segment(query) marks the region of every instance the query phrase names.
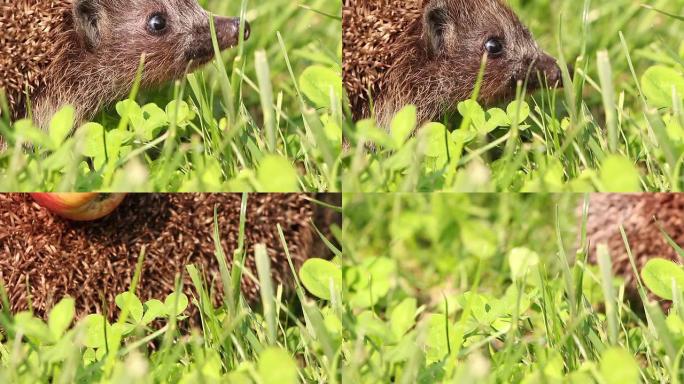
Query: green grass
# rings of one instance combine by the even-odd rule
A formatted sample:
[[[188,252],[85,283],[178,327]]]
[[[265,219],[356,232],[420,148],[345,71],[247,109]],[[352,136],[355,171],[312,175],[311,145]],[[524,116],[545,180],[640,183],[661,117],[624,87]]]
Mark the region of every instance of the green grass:
[[[610,254],[598,251],[599,266],[588,263],[577,208],[584,196],[577,194],[346,194],[344,200],[342,233],[336,233],[345,252],[332,261],[311,258],[294,276],[294,301],[270,280],[270,262],[263,248],[255,247],[256,274],[242,272],[244,248],[235,249],[232,265],[219,262],[224,301],[216,308],[211,301],[212,289],[193,265],[186,268],[195,288],[191,295],[173,294],[143,303],[134,295],[136,277],[129,291],[116,297],[119,310],[111,324],[99,313],[74,321],[72,299],[66,298],[51,310],[46,322],[27,312],[13,314],[0,309],[0,381],[16,383],[55,382],[161,382],[318,383],[553,382],[584,383],[677,383],[684,378],[681,353],[684,349],[684,305],[679,288],[684,281],[683,267],[662,260],[645,266],[638,286],[641,299],[627,303],[624,280],[611,274]],[[240,279],[255,279],[261,287],[259,305],[248,306],[238,290]],[[202,315],[200,326],[190,329],[182,327],[185,307],[196,306]],[[676,299],[667,314],[645,294],[647,287],[659,296]],[[0,290],[1,308],[8,308],[8,297]],[[216,257],[223,261],[226,250],[216,247]],[[139,276],[144,252],[140,256],[135,276]],[[237,236],[244,240],[244,219]],[[215,239],[226,235],[215,226]]]
[[[219,15],[245,15],[252,27],[250,40],[226,52],[203,70],[160,89],[139,92],[132,90],[130,99],[121,102],[97,115],[93,122],[68,135],[74,129],[71,111],[67,108],[56,115],[48,133],[38,130],[28,121],[0,121],[0,133],[9,140],[9,148],[0,154],[0,191],[79,191],[83,190],[124,191],[335,191],[340,189],[340,157],[342,114],[340,83],[341,68],[340,1],[308,0],[301,2],[278,0],[265,2],[204,0],[201,5]]]
[[[216,283],[203,281],[199,270],[190,264],[183,273],[193,281],[194,290],[188,298],[183,292],[142,302],[135,294],[145,255],[141,250],[131,288],[115,297],[118,310],[111,323],[101,314],[91,314],[80,319],[74,319],[74,298],[66,297],[51,309],[46,321],[36,317],[30,311],[10,314],[8,298],[0,283],[0,383],[73,383],[92,382],[125,383],[213,383],[217,382],[270,384],[308,382],[340,383],[340,326],[332,310],[305,296],[304,287],[314,292],[326,276],[335,276],[333,281],[341,281],[340,269],[335,262],[318,259],[308,260],[293,279],[295,283],[291,287],[276,286],[271,279],[270,261],[264,246],[256,245],[254,255],[245,255],[245,209],[243,209],[238,234],[238,250],[223,250],[220,245],[220,237],[225,236],[214,216],[214,237],[224,299],[219,307],[213,306]],[[250,306],[240,292],[240,281],[252,278],[261,288],[260,302]],[[186,320],[189,306],[196,307],[200,322],[191,328]],[[246,257],[254,258],[257,271],[256,275],[240,268]],[[233,264],[226,265],[226,251],[233,251]],[[283,247],[287,248],[282,229],[278,227]],[[176,276],[176,292],[180,292],[180,276]],[[294,268],[288,253],[288,259],[294,275]]]
[[[599,252],[599,266],[586,264],[585,244],[580,241],[580,219],[575,217],[576,208],[583,200],[582,195],[456,194],[346,195],[344,207],[344,286],[343,295],[345,326],[341,350],[346,351],[343,375],[346,382],[432,383],[437,382],[480,383],[520,382],[525,383],[677,383],[684,378],[681,353],[684,348],[681,301],[665,314],[658,304],[642,295],[646,288],[640,284],[643,302],[626,303],[624,281],[611,273],[610,255]],[[662,276],[664,293],[680,292],[669,277],[683,273],[680,266],[647,264],[643,280],[648,287],[659,287],[651,278]]]
[[[682,165],[684,161],[684,45],[681,40],[682,18],[664,14],[629,0],[599,1],[577,1],[531,0],[509,2],[535,35],[541,47],[558,58],[560,62],[575,65],[573,84],[560,91],[543,91],[502,109],[484,110],[473,102],[460,103],[456,119],[419,128],[416,135],[407,137],[403,133],[416,125],[411,123],[414,112],[409,107],[398,115],[388,132],[375,126],[372,121],[345,124],[344,134],[352,147],[345,155],[344,191],[429,191],[438,190],[461,191],[552,191],[681,191],[684,187]],[[684,1],[648,1],[649,6],[675,15],[682,12]],[[365,147],[375,147],[376,151],[370,152]]]

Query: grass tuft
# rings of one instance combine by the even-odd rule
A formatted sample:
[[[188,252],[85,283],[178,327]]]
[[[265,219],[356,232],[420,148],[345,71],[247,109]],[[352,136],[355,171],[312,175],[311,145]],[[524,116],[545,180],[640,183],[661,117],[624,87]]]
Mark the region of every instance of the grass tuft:
[[[580,194],[535,195],[479,194],[402,194],[392,199],[380,194],[346,194],[344,212],[345,228],[342,244],[348,257],[344,261],[346,287],[344,291],[345,331],[342,342],[346,353],[342,377],[351,382],[500,382],[636,383],[681,382],[684,376],[681,365],[684,342],[681,331],[681,282],[682,266],[658,258],[638,270],[628,247],[636,279],[634,285],[626,285],[627,277],[614,274],[614,263],[630,261],[611,259],[606,246],[598,244],[598,260],[587,263],[586,224],[586,202],[582,216],[577,210],[583,200]],[[654,298],[660,294],[672,296],[676,292],[673,307],[666,311]],[[568,249],[579,249],[573,258]]]
[[[279,383],[320,382],[341,383],[340,363],[343,356],[340,342],[342,333],[337,315],[343,311],[340,303],[341,287],[335,286],[336,312],[329,310],[325,302],[306,295],[293,267],[292,279],[297,281],[298,299],[293,300],[282,285],[275,285],[271,276],[270,259],[264,247],[257,245],[254,256],[259,279],[246,272],[243,257],[235,257],[230,268],[226,265],[225,250],[220,247],[218,224],[214,221],[214,238],[217,258],[223,259],[219,281],[205,281],[203,272],[193,265],[186,266],[194,288],[189,298],[183,292],[180,275],[176,277],[175,292],[166,297],[142,302],[135,294],[145,255],[144,250],[139,255],[134,278],[128,291],[116,296],[117,312],[112,323],[102,314],[93,314],[74,320],[75,302],[73,298],[64,298],[50,311],[47,319],[36,318],[30,311],[12,314],[4,287],[0,287],[0,382],[15,383],[60,382],[177,382],[181,383],[212,382]],[[242,278],[258,279],[262,300],[260,304],[248,302],[239,288]],[[217,305],[215,289],[220,285],[236,298],[232,301],[227,297]],[[244,211],[247,200],[245,195],[238,234],[234,234],[244,241],[246,237]],[[335,263],[316,259],[337,273],[340,269]],[[194,309],[197,316],[191,326],[188,309]],[[245,252],[241,248],[234,255],[240,256]]]
[[[377,127],[372,119],[345,126],[345,137],[350,147],[345,155],[343,181],[345,191],[366,192],[454,191],[461,192],[597,192],[681,191],[684,187],[684,138],[682,106],[684,98],[684,46],[681,42],[682,19],[675,13],[683,6],[681,2],[657,1],[647,7],[625,0],[607,2],[569,2],[535,0],[510,2],[533,32],[542,48],[557,47],[556,57],[562,70],[564,89],[559,91],[544,89],[526,99],[523,91],[511,104],[486,109],[474,102],[475,98],[453,105],[454,118],[418,127],[416,135],[405,137],[400,121],[415,121],[415,109],[410,106],[399,112],[390,127]],[[568,69],[568,63],[575,68],[571,73]]]
[[[27,120],[8,122],[6,110],[0,120],[0,134],[6,139],[7,149],[0,153],[0,191],[123,191],[168,192],[191,191],[262,191],[266,192],[337,191],[341,189],[339,170],[341,142],[341,51],[340,20],[341,1],[308,0],[305,8],[284,0],[261,3],[244,0],[237,2],[206,0],[199,3],[216,15],[243,15],[251,24],[251,38],[222,53],[204,69],[159,89],[139,91],[139,78],[128,99],[118,102],[81,127],[74,127],[73,114],[59,112],[53,120],[49,132],[43,132]],[[210,23],[214,47],[218,53],[215,27]]]

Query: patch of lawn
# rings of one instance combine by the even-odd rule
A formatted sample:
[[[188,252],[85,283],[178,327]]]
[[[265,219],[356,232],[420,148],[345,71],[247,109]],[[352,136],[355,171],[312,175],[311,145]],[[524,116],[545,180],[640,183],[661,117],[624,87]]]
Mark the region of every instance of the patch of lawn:
[[[212,382],[283,384],[305,382],[341,383],[341,324],[337,315],[341,310],[339,295],[341,272],[338,260],[310,259],[296,272],[289,254],[287,260],[278,260],[289,264],[293,275],[288,286],[276,285],[266,245],[256,244],[254,254],[247,254],[249,234],[245,232],[245,210],[241,210],[239,233],[224,234],[214,216],[214,243],[220,272],[215,277],[221,284],[222,300],[217,300],[217,281],[204,281],[199,266],[188,265],[183,273],[193,282],[192,292],[181,290],[181,275],[176,276],[175,293],[142,302],[135,294],[146,256],[144,248],[140,253],[130,288],[116,296],[117,313],[111,314],[94,313],[75,320],[75,298],[63,297],[49,312],[46,319],[35,317],[30,310],[11,314],[8,298],[0,280],[0,383],[56,383],[101,382],[142,383],[162,382],[183,383]],[[240,290],[242,279],[252,279],[261,289],[258,303],[246,299]],[[221,249],[220,236],[236,236],[239,240],[238,250]],[[307,290],[335,302],[334,310],[312,296],[306,295]],[[255,274],[242,267],[249,256],[249,265],[256,265]],[[288,249],[282,229],[278,227],[282,247]],[[233,252],[232,263],[226,263],[226,252]],[[330,246],[336,257],[340,253]]]
[[[344,191],[372,192],[448,190],[459,191],[585,192],[680,191],[684,186],[684,103],[684,44],[681,40],[682,20],[677,15],[684,5],[682,1],[654,1],[651,9],[629,0],[617,0],[609,2],[532,0],[510,2],[534,33],[541,47],[558,58],[562,68],[566,63],[574,66],[574,73],[564,72],[566,88],[558,91],[543,90],[530,97],[521,94],[513,103],[496,108],[485,109],[473,101],[459,102],[455,118],[417,128],[415,135],[406,137],[406,122],[414,121],[415,110],[409,106],[398,114],[388,129],[377,127],[371,119],[346,125],[344,135],[350,147],[345,156]]]
[[[681,368],[682,332],[682,303],[677,299],[666,313],[647,291],[669,298],[681,294],[682,268],[672,262],[653,258],[639,271],[645,284],[626,285],[625,276],[612,275],[611,264],[628,260],[614,260],[598,246],[598,266],[587,262],[586,244],[582,244],[577,208],[583,201],[582,195],[460,194],[409,194],[397,195],[349,194],[345,195],[343,245],[345,252],[343,301],[346,321],[342,350],[347,351],[343,374],[346,382],[432,383],[436,382],[483,383],[511,382],[520,383],[566,382],[571,383],[597,383],[680,382],[684,376]],[[628,293],[639,290],[636,300],[627,301]]]
[[[264,2],[207,0],[200,2],[205,8],[222,15],[243,15],[251,23],[251,37],[247,42],[228,50],[203,69],[163,88],[141,92],[131,91],[131,97],[116,104],[82,127],[74,127],[73,112],[68,106],[55,116],[48,132],[42,132],[26,120],[11,122],[6,119],[0,120],[0,133],[7,138],[9,148],[0,154],[0,190],[6,191],[237,191],[336,191],[340,189],[340,157],[342,117],[340,76],[341,70],[340,1],[312,0],[298,3],[282,0]]]

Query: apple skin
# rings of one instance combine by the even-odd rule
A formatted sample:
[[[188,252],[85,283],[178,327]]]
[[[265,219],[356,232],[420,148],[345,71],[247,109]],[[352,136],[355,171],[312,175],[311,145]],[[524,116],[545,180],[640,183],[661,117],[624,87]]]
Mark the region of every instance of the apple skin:
[[[109,214],[120,205],[126,195],[125,193],[113,193],[109,194],[105,193],[31,193],[32,198],[41,206],[60,216],[73,221],[90,221],[99,219]]]

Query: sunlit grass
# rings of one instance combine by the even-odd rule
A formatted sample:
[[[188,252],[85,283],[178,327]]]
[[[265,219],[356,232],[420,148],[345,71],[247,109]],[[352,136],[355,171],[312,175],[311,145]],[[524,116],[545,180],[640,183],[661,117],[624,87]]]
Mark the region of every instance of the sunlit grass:
[[[269,2],[227,2],[210,0],[200,2],[209,10],[222,15],[243,15],[251,24],[251,39],[227,51],[204,69],[161,89],[142,91],[132,90],[130,99],[119,103],[97,115],[93,122],[83,127],[75,127],[69,109],[65,110],[54,119],[50,132],[42,132],[27,121],[0,121],[0,131],[7,139],[10,148],[0,154],[0,191],[76,190],[163,191],[335,191],[341,188],[339,171],[342,115],[340,85],[340,1],[313,0],[300,4],[282,0]]]
[[[105,314],[93,313],[81,318],[74,318],[76,297],[65,297],[49,311],[47,319],[38,318],[29,311],[10,313],[10,299],[0,282],[0,382],[7,383],[81,383],[102,382],[140,383],[162,382],[179,383],[214,382],[280,384],[308,382],[341,383],[339,367],[341,356],[338,349],[341,330],[336,325],[334,315],[312,296],[306,294],[305,289],[316,292],[317,283],[326,284],[326,271],[337,277],[341,272],[335,261],[311,258],[299,270],[295,269],[282,228],[275,223],[287,259],[278,261],[290,264],[292,275],[287,286],[276,284],[273,278],[270,259],[264,244],[255,244],[254,254],[248,254],[246,240],[251,237],[245,225],[247,197],[243,197],[238,233],[227,233],[219,227],[216,210],[214,214],[214,233],[215,255],[220,269],[214,276],[222,286],[222,299],[217,306],[218,282],[203,280],[203,272],[196,265],[188,265],[182,273],[192,281],[192,291],[181,292],[181,275],[176,275],[176,291],[165,297],[158,297],[142,302],[135,294],[146,254],[143,246],[140,253],[130,288],[116,297],[117,311],[111,320]],[[240,288],[247,278],[259,287],[260,299],[256,302],[245,297]],[[222,236],[235,236],[238,240],[238,249],[222,249],[220,240]],[[256,267],[256,274],[244,267],[247,257]],[[338,256],[340,251],[331,246],[331,252]]]
[[[667,312],[647,293],[648,278],[663,277],[663,292],[682,295],[672,276],[684,273],[672,262],[643,267],[654,271],[630,286],[625,284],[625,276],[614,276],[611,262],[636,265],[635,260],[614,260],[603,246],[598,245],[598,265],[590,263],[581,227],[582,215],[577,212],[583,201],[582,195],[508,194],[349,194],[345,196],[344,235],[346,290],[346,350],[350,350],[343,374],[348,382],[500,382],[533,383],[549,382],[594,383],[680,382],[684,376],[682,365],[681,301]],[[624,235],[625,246],[642,247]],[[644,273],[635,267],[624,273]]]
[[[529,24],[541,47],[557,57],[562,68],[565,88],[558,91],[543,90],[529,97],[521,93],[516,103],[486,110],[471,102],[460,103],[456,119],[416,128],[416,135],[406,138],[399,134],[414,115],[410,107],[399,113],[388,130],[375,127],[371,120],[345,125],[345,135],[350,147],[345,156],[344,190],[349,191],[424,191],[441,190],[464,191],[680,191],[684,186],[682,164],[684,160],[684,116],[682,105],[684,97],[684,48],[680,36],[681,20],[629,1],[597,2],[565,2],[541,0],[525,2],[511,2],[523,21]],[[653,7],[678,13],[684,3],[656,1]],[[574,67],[573,74],[566,70],[568,63]]]

